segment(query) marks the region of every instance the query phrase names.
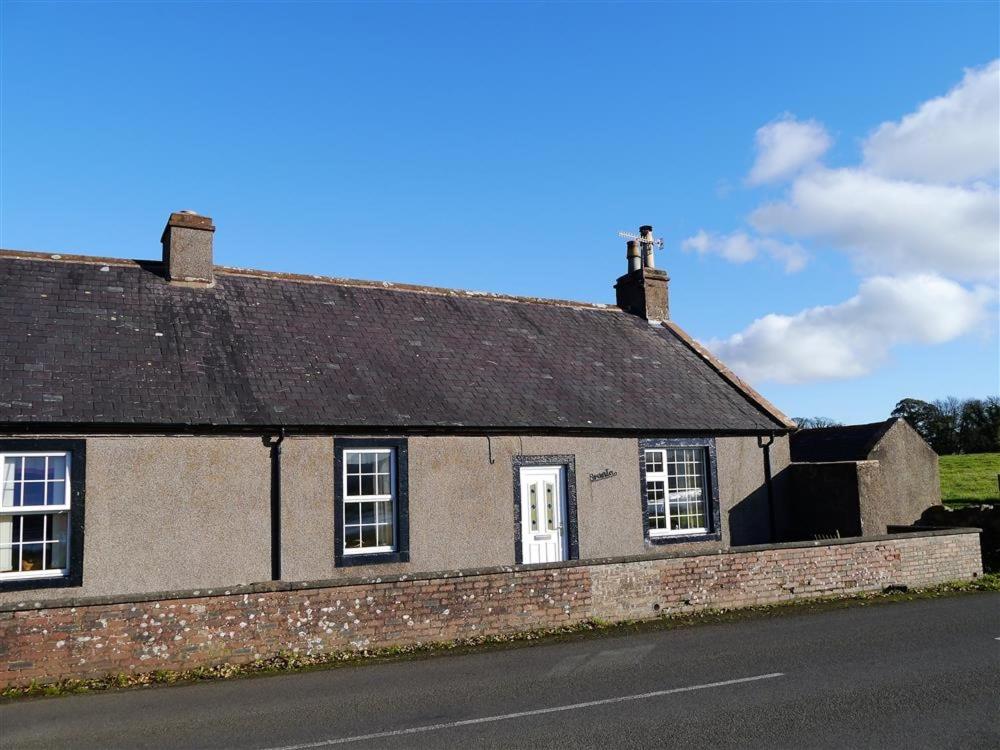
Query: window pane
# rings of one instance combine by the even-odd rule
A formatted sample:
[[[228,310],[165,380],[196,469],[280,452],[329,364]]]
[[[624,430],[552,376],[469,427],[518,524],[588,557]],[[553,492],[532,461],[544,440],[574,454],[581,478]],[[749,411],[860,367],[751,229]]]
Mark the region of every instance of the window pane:
[[[44,505],[44,496],[45,482],[27,482],[23,484],[23,505],[28,506]]]
[[[387,495],[391,494],[390,477],[388,474],[380,474],[377,478],[377,494],[383,495]]]
[[[2,484],[2,490],[0,490],[0,505],[7,507],[15,506],[15,489],[17,485],[14,484],[16,475],[19,474],[20,464],[20,458],[4,458],[1,478]]]
[[[378,542],[379,546],[393,546],[394,542],[393,537],[393,526],[391,522],[389,523],[381,524],[377,527],[378,531]]]
[[[361,547],[373,547],[377,546],[377,541],[376,526],[364,526],[362,529],[362,534]]]
[[[375,477],[372,475],[361,475],[361,486],[360,495],[375,495]]]
[[[538,512],[537,505],[538,501],[537,492],[537,486],[533,481],[529,486],[530,521],[530,527],[531,531],[538,531]]]
[[[382,524],[393,521],[393,506],[391,501],[383,501],[377,503],[377,522]]]
[[[360,454],[356,452],[347,452],[346,455],[348,473],[356,474],[360,472]]]
[[[25,457],[24,474],[25,480],[41,480],[45,478],[45,457],[39,457]]]
[[[65,480],[66,461],[64,456],[50,456],[48,459],[48,464],[47,475],[49,479]]]
[[[12,482],[5,482],[3,485],[2,494],[0,494],[0,506],[5,507],[12,507],[20,503],[20,485]]]
[[[12,481],[20,481],[22,478],[22,457],[8,457],[4,459],[4,465],[3,478],[5,482]]]
[[[19,530],[15,533],[17,517],[8,515],[6,516],[0,516],[0,545],[8,545],[15,541],[15,537],[19,538]]]
[[[359,504],[361,508],[361,523],[366,524],[373,524],[376,522],[375,513],[375,503],[368,502]]]
[[[50,569],[57,570],[66,568],[65,553],[66,548],[65,544],[59,543],[46,544],[46,569]]]
[[[376,459],[376,454],[369,452],[359,454],[361,459],[361,473],[375,473]]]
[[[359,527],[348,527],[345,532],[345,547],[349,549],[355,549],[361,547],[361,533]]]
[[[555,529],[554,489],[554,484],[550,482],[545,482],[544,487],[546,506],[546,516],[547,530],[551,531]]]
[[[21,561],[21,571],[25,572],[32,571],[39,571],[43,569],[43,544],[26,544],[21,547],[22,552]]]
[[[44,541],[44,536],[46,515],[27,515],[22,518],[22,542],[39,542]]]
[[[61,505],[65,503],[65,481],[55,481],[48,484],[48,488],[47,505]]]
[[[347,476],[347,495],[352,496],[356,496],[360,494],[360,478],[356,476]]]
[[[13,571],[13,563],[15,558],[15,554],[11,546],[9,545],[0,544],[0,573]]]
[[[62,513],[48,516],[49,519],[47,533],[47,539],[64,543],[67,541],[68,521],[68,514]]]
[[[382,474],[388,474],[390,471],[390,453],[381,453],[377,455],[377,460],[378,472]]]
[[[345,514],[344,521],[346,525],[357,525],[361,523],[361,511],[359,503],[345,503]]]

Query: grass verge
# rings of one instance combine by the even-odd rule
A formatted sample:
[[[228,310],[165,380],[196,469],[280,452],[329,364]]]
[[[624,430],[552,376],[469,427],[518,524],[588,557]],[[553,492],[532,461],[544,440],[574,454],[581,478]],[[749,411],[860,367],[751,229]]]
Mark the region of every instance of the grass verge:
[[[942,501],[947,506],[958,508],[971,504],[1000,502],[1000,488],[998,488],[998,474],[1000,474],[1000,453],[983,453],[940,456],[939,460]]]
[[[953,582],[916,590],[894,590],[793,601],[763,606],[734,609],[707,609],[700,612],[661,616],[653,619],[611,622],[593,619],[569,626],[524,631],[508,634],[374,649],[337,651],[313,655],[286,653],[244,664],[225,664],[180,671],[161,670],[132,674],[121,673],[97,679],[78,680],[71,679],[0,691],[0,700],[6,702],[24,698],[65,695],[161,685],[188,684],[201,681],[241,678],[434,656],[449,653],[468,653],[500,648],[512,648],[592,637],[610,637],[636,633],[765,618],[787,614],[825,611],[853,606],[927,599],[977,592],[1000,591],[1000,573],[989,573],[971,581]]]

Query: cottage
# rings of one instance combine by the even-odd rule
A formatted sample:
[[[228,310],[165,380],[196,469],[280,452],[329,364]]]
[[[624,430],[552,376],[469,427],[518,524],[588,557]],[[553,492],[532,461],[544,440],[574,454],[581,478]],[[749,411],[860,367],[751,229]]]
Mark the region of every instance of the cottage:
[[[0,578],[0,686],[262,659],[289,651],[312,654],[501,634],[599,619],[616,620],[972,578],[982,571],[977,530],[919,531],[883,537],[772,545],[791,534],[788,485],[790,421],[683,332],[669,317],[668,275],[654,265],[651,226],[627,250],[628,270],[615,284],[617,305],[611,306],[218,267],[212,261],[213,224],[210,218],[182,211],[169,216],[159,262],[0,251]]]
[[[812,538],[816,536],[855,536],[884,534],[890,526],[907,526],[917,523],[925,510],[941,503],[938,456],[909,423],[899,417],[876,423],[800,430],[791,435],[790,447],[792,463],[789,468],[791,497],[790,506],[794,538]]]
[[[617,280],[614,306],[216,267],[212,258],[214,225],[208,216],[172,213],[162,234],[162,262],[4,251],[1,257],[0,418],[3,490],[0,523],[0,602],[18,599],[30,588],[32,599],[203,588],[269,580],[291,581],[632,555],[673,547],[711,550],[773,539],[774,490],[770,479],[787,465],[789,420],[686,335],[668,316],[668,278],[638,242],[628,243],[628,272]]]

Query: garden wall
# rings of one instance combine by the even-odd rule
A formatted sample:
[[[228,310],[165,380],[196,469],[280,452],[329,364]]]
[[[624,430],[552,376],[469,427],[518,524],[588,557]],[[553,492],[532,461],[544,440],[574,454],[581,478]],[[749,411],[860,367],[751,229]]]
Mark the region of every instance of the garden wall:
[[[0,605],[0,687],[71,678],[98,677],[121,672],[187,669],[226,662],[246,662],[287,652],[313,653],[440,641],[568,625],[590,619],[625,620],[714,608],[734,608],[800,599],[880,590],[890,585],[919,586],[972,578],[982,573],[978,531],[958,529],[877,537],[738,548],[712,554],[697,553],[579,561],[543,566],[524,566],[331,582],[261,584],[224,590],[207,590],[136,596],[93,597],[55,602],[24,602]]]

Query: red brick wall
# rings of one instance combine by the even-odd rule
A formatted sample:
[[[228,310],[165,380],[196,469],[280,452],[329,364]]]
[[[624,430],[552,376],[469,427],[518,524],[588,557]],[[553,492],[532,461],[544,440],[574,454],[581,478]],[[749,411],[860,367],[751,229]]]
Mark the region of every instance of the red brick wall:
[[[325,587],[293,587],[276,591],[270,584],[227,592],[193,592],[140,601],[90,599],[36,607],[31,604],[0,608],[0,687],[72,677],[94,677],[121,672],[184,669],[227,662],[244,662],[288,651],[311,653],[446,640],[570,624],[593,618],[621,620],[708,608],[727,608],[881,589],[890,584],[917,586],[969,578],[982,573],[978,533],[935,533],[850,541],[820,546],[797,544],[735,550],[719,554],[580,562],[547,568],[494,569],[424,578],[375,580]]]

